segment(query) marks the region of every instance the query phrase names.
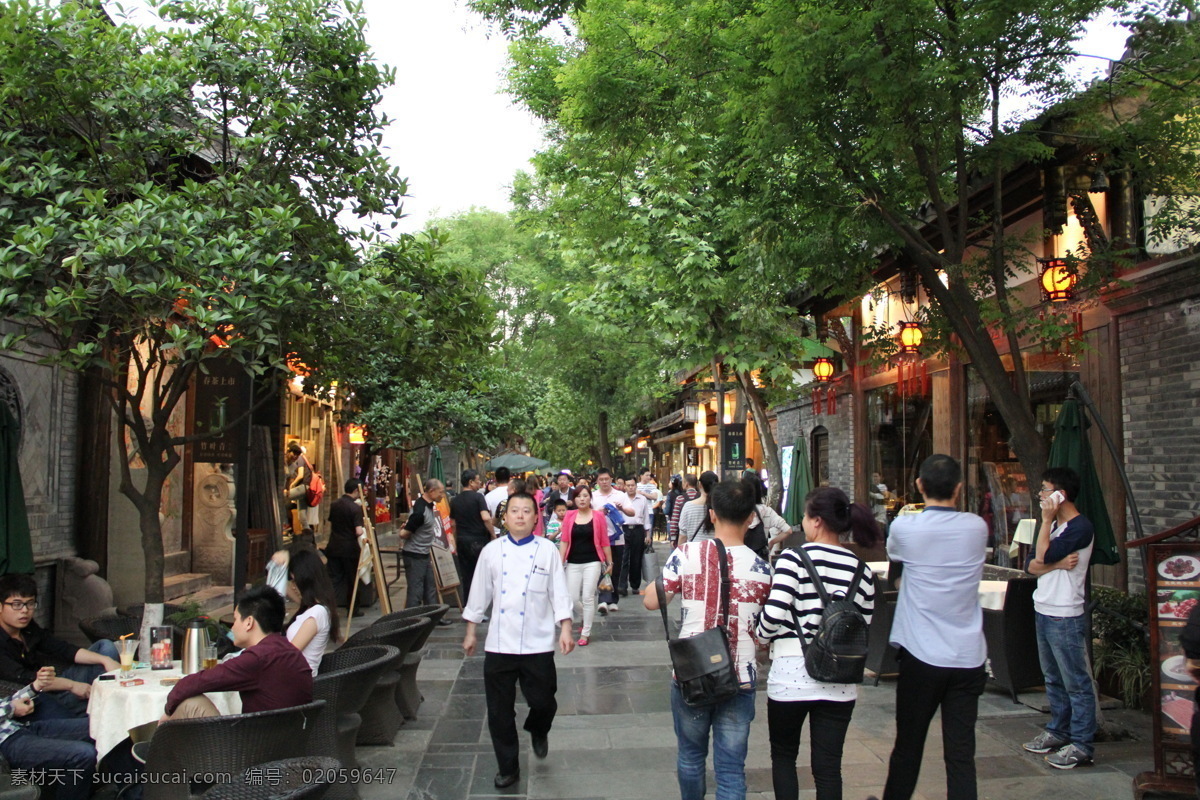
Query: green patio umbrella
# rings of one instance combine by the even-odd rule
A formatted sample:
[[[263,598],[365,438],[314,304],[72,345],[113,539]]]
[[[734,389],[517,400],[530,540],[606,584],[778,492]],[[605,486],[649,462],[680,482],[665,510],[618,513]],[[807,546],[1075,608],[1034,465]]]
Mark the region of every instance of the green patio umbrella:
[[[806,437],[798,436],[796,441],[792,457],[791,479],[789,484],[787,503],[783,513],[784,520],[793,526],[800,525],[804,515],[804,501],[808,494],[813,489],[807,446]]]
[[[444,477],[442,457],[439,447],[433,446],[431,449],[429,469],[429,477],[435,479],[444,483]]]
[[[0,402],[0,574],[18,573],[31,574],[34,570],[30,532],[18,459],[19,430],[16,421],[5,403]]]
[[[517,453],[508,453],[497,456],[485,463],[484,470],[493,471],[501,466],[509,468],[512,472],[523,472],[535,470],[542,470],[549,466],[550,462]]]
[[[1086,428],[1090,425],[1077,399],[1069,398],[1064,402],[1055,424],[1055,434],[1047,461],[1049,467],[1070,467],[1080,476],[1081,488],[1075,503],[1080,512],[1092,523],[1095,535],[1091,564],[1111,565],[1119,563],[1120,557],[1103,493],[1092,456]],[[1036,479],[1031,475],[1029,485],[1036,485]]]

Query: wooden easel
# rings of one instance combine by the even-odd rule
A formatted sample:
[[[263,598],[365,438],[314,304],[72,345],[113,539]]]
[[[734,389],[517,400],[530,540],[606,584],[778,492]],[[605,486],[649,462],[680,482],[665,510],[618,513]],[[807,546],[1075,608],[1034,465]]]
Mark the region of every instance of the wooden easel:
[[[384,571],[374,527],[369,514],[364,510],[364,524],[372,565],[372,573],[379,599],[382,615],[393,613],[387,584],[384,578]],[[360,560],[354,576],[352,594],[350,601],[346,632],[349,637],[357,597],[359,581],[358,577],[365,555],[360,548]]]
[[[432,561],[436,587],[439,603],[444,603],[443,594],[452,592],[460,611],[463,607],[461,594],[458,590],[461,585],[461,581],[451,550],[435,542],[430,553]]]

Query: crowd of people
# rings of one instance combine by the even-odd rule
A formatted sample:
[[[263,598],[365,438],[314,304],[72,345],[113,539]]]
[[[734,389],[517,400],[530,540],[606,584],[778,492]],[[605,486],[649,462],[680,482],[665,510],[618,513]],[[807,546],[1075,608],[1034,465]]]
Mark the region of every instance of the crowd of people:
[[[877,579],[860,555],[885,545],[877,507],[853,502],[839,487],[818,487],[804,499],[803,543],[792,547],[792,528],[764,501],[764,487],[754,473],[722,480],[713,472],[675,477],[664,495],[648,472],[622,480],[601,468],[591,482],[562,473],[547,485],[498,472],[484,509],[460,504],[497,525],[497,536],[480,547],[464,617],[469,623],[463,649],[475,652],[475,626],[491,617],[484,664],[490,728],[500,770],[494,782],[501,789],[519,780],[514,704],[518,680],[531,710],[526,723],[537,757],[545,757],[555,709],[553,653],[589,645],[596,614],[616,612],[620,597],[640,593],[644,607],[653,610],[680,598],[683,640],[719,627],[724,631],[739,690],[716,704],[696,704],[673,682],[671,704],[677,740],[677,776],[682,800],[700,800],[706,793],[706,761],[711,742],[717,799],[745,797],[745,766],[762,650],[769,648],[767,722],[775,797],[786,800],[799,797],[797,766],[802,729],[809,725],[812,774],[818,800],[839,800],[842,795],[842,754],[861,679],[832,680],[806,660],[835,600],[868,626],[876,603]],[[976,798],[975,726],[987,672],[979,591],[986,554],[987,526],[979,516],[957,510],[964,481],[960,464],[946,455],[933,455],[921,465],[916,484],[926,511],[894,520],[885,541],[891,579],[900,588],[889,642],[899,650],[895,739],[882,800],[908,800],[915,792],[929,726],[940,710],[948,799]],[[1080,479],[1069,469],[1056,468],[1042,476],[1042,531],[1026,568],[1039,579],[1035,599],[1039,649],[1052,716],[1045,732],[1023,746],[1060,770],[1092,762],[1096,717],[1083,637],[1083,583],[1091,551],[1092,527],[1074,505]],[[654,529],[656,514],[673,549],[659,572],[643,573],[641,557]],[[477,486],[479,477],[469,473],[463,483]]]

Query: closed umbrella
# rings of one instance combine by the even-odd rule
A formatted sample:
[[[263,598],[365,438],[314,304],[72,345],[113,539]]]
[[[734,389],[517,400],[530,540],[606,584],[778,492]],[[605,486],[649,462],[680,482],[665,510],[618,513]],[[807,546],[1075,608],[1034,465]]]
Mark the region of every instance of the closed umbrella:
[[[783,515],[785,520],[792,526],[800,525],[804,515],[804,503],[805,499],[813,487],[806,441],[806,437],[798,436],[793,452],[793,460],[787,500]]]
[[[429,470],[429,477],[433,478],[444,483],[444,478],[442,456],[439,447],[433,446],[431,450]]]
[[[1076,507],[1092,524],[1095,536],[1091,564],[1113,565],[1119,563],[1120,556],[1087,436],[1087,428],[1090,424],[1076,399],[1070,398],[1064,402],[1055,424],[1055,434],[1047,461],[1049,467],[1070,467],[1079,475],[1081,484],[1079,495],[1075,500]]]
[[[0,574],[20,573],[31,574],[34,570],[30,532],[18,459],[19,430],[15,419],[5,403],[0,402]]]

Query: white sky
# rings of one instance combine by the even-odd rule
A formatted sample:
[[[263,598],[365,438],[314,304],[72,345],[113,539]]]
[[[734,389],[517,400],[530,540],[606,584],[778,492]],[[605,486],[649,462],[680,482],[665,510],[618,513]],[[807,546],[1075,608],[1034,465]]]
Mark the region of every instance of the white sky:
[[[398,231],[419,231],[431,217],[450,215],[474,206],[507,211],[509,188],[515,171],[529,168],[528,161],[543,142],[539,126],[532,116],[512,103],[502,89],[508,44],[498,32],[491,35],[485,22],[466,8],[462,0],[365,0],[369,43],[379,61],[397,69],[396,83],[385,91],[380,110],[394,121],[384,133],[385,154],[409,180],[409,196]],[[1111,18],[1095,23],[1078,48],[1084,53],[1112,58],[1121,57],[1126,31],[1112,27]],[[147,0],[124,0],[131,19],[142,24],[152,24],[153,14],[144,8]],[[1095,76],[1107,71],[1107,61],[1081,58],[1079,75]]]

